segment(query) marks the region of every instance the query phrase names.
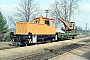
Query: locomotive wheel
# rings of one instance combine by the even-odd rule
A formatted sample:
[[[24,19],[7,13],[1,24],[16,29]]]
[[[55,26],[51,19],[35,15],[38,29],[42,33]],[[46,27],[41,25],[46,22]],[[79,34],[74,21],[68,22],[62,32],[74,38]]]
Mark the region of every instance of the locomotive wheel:
[[[72,37],[73,40],[75,37]]]
[[[51,43],[51,41],[49,40],[46,42]]]
[[[26,46],[28,45],[26,44],[25,44]]]

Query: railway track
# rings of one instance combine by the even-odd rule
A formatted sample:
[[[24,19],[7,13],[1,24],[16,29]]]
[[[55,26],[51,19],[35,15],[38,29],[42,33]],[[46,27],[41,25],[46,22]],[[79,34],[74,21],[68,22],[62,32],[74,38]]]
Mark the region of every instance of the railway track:
[[[82,42],[77,43],[73,43],[70,45],[65,46],[56,48],[55,49],[51,49],[45,48],[43,52],[38,53],[31,55],[29,55],[22,57],[14,59],[11,60],[46,60],[50,59],[59,55],[61,55],[74,49],[76,49],[83,46],[90,45],[90,40],[86,40],[88,41],[84,41],[81,43]]]
[[[16,46],[10,46],[8,47],[4,47],[0,48],[0,50],[8,49],[17,48]]]
[[[0,50],[8,49],[17,48],[17,46],[7,46],[9,47],[4,47],[0,48]],[[79,37],[75,39],[77,39],[86,37],[88,36],[83,36],[85,37]],[[19,47],[19,46],[18,45],[18,47]]]

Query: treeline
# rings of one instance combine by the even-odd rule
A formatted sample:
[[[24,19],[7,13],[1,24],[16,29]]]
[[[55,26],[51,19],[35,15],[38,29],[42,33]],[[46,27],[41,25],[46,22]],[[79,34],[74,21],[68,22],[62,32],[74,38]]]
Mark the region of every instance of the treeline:
[[[4,17],[1,11],[0,12],[0,41],[9,41],[10,39],[10,35],[8,33],[9,31],[6,18]]]

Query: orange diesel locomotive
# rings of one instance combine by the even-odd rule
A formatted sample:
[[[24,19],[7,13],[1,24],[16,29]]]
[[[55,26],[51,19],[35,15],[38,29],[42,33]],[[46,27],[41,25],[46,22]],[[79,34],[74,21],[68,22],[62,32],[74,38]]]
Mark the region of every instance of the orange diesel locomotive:
[[[25,45],[33,43],[39,43],[53,40],[57,40],[57,35],[56,31],[55,22],[53,19],[42,17],[38,18],[35,18],[33,23],[29,22],[16,22],[16,32],[15,35],[12,31],[11,34],[10,33],[12,40],[15,42],[12,44],[17,45],[21,45],[25,44]]]

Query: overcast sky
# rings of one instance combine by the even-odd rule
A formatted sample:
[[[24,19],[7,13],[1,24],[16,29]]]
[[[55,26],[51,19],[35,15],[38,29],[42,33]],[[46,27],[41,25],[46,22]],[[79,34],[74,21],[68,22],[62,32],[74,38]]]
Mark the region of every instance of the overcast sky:
[[[88,23],[88,28],[90,31],[90,23],[89,25],[90,21],[90,0],[81,0],[79,3],[79,14],[74,15],[76,16],[71,20],[74,21],[75,21],[77,26],[81,26],[84,30],[85,28],[85,24]],[[16,10],[15,11],[16,5],[17,7],[20,2],[20,0],[0,0],[0,8],[5,17],[12,15],[13,15],[13,14]],[[55,0],[35,0],[38,1],[40,6],[44,9],[48,9],[50,6]]]

